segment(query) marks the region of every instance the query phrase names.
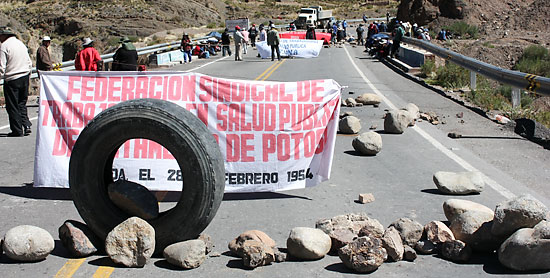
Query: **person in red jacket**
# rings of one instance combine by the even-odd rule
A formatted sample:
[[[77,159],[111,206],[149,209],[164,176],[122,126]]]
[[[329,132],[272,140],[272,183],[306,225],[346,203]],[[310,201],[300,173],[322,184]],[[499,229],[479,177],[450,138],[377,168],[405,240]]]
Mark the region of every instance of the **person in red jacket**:
[[[78,52],[75,61],[75,69],[82,71],[98,71],[102,66],[102,61],[100,56],[97,50],[93,46],[93,41],[89,38],[85,38],[82,43],[83,49]]]

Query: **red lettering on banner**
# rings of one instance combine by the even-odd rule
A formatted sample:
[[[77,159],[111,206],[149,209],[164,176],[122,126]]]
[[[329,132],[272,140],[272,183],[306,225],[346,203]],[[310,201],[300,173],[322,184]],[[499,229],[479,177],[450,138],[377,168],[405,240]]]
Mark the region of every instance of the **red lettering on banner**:
[[[239,137],[237,134],[227,134],[226,137],[226,143],[227,141],[226,148],[226,161],[229,162],[235,162],[239,161],[240,150],[240,146]]]
[[[294,139],[294,158],[295,160],[299,160],[300,158],[300,144],[303,137],[304,137],[302,133],[294,133],[290,135],[293,141]]]
[[[160,86],[162,87],[162,84],[163,78],[159,76],[154,76],[150,78],[149,87],[149,98],[160,99],[161,99],[162,95],[162,89],[158,90],[159,85]]]
[[[163,147],[158,143],[154,141],[148,140],[148,148],[147,157],[145,158],[152,159],[162,159],[162,151]]]
[[[64,102],[61,111],[61,122],[60,120],[61,125],[58,127],[70,127],[72,123],[73,114],[72,103],[68,102]]]
[[[258,88],[263,86],[257,84],[253,84],[251,88],[251,93],[250,91],[252,101],[263,101],[264,99],[264,91],[260,88]]]
[[[196,100],[195,89],[196,79],[196,75],[190,74],[188,75],[184,75],[183,77],[182,96],[183,94],[182,101],[194,101]]]
[[[239,105],[234,103],[229,104],[228,117],[228,127],[227,131],[240,131],[240,127],[239,125],[240,121],[239,116],[240,116]]]
[[[277,157],[279,161],[286,161],[290,159],[290,136],[287,134],[282,133],[277,136]]]
[[[246,88],[244,83],[238,82],[232,82],[231,87],[231,101],[234,102],[241,102],[244,100],[246,92]]]
[[[148,143],[146,139],[134,139],[134,152],[133,157],[136,158],[147,158],[147,153]]]
[[[265,101],[270,101],[274,102],[278,101],[279,87],[279,85],[277,84],[270,84],[272,85],[266,84],[265,87]]]
[[[108,95],[108,89],[109,91],[108,84],[109,80],[105,77],[98,77],[94,79],[94,88],[95,88],[93,100],[98,102],[107,100]]]
[[[109,78],[108,87],[108,101],[111,102],[120,102],[121,100],[121,90],[122,86],[121,81],[122,81],[122,77],[111,77]]]
[[[304,137],[304,156],[307,158],[312,157],[315,151],[316,147],[316,135],[314,131],[310,131],[306,133]]]
[[[309,81],[300,81],[298,82],[297,83],[297,101],[300,102],[308,102],[310,98],[309,97],[309,96],[311,92],[311,85]]]
[[[169,76],[165,76],[163,79],[163,89],[162,93],[160,97],[160,99],[167,100],[168,88],[168,81],[170,77]]]
[[[136,78],[134,77],[129,76],[127,77],[122,77],[121,96],[121,101],[125,101],[134,99],[135,97],[134,91],[135,87]]]
[[[43,116],[42,122],[42,126],[47,126],[51,104],[54,101],[41,100],[41,105],[45,107],[42,109],[43,113],[42,118]]]
[[[279,84],[279,101],[285,101],[292,102],[293,100],[293,95],[290,93],[287,94],[286,92],[286,88],[284,83],[280,83],[282,84]]]
[[[252,118],[253,130],[256,131],[262,131],[264,128],[264,113],[265,109],[264,108],[265,104],[252,104]]]
[[[51,126],[53,127],[57,126],[58,127],[62,126],[63,122],[62,124],[61,110],[60,103],[56,101],[52,101],[51,109],[52,115],[52,121]]]
[[[67,131],[65,130],[56,129],[55,132],[53,150],[52,155],[55,156],[62,156],[66,154],[67,147],[65,137],[66,139]]]
[[[68,129],[67,132],[67,146],[68,148],[67,153],[67,157],[70,157],[71,153],[77,138],[80,133],[80,130],[74,129]]]
[[[180,76],[173,76],[169,78],[168,96],[168,100],[173,101],[178,101],[183,97],[181,96],[182,92],[183,82]]]
[[[84,125],[87,125],[95,116],[95,109],[96,107],[94,103],[86,103],[84,107],[84,111],[83,115],[84,121]]]
[[[227,110],[227,105],[223,104],[218,104],[216,110],[216,116],[219,121],[221,121],[221,125],[219,122],[216,126],[216,129],[219,131],[226,131],[228,128],[227,117],[225,114],[225,113],[228,109]]]
[[[315,151],[316,154],[319,154],[323,152],[324,151],[324,147],[327,141],[327,135],[328,137],[327,130],[328,129],[317,129],[315,132],[316,136],[317,148]]]
[[[313,104],[304,104],[303,113],[303,130],[309,130],[314,128],[315,120],[316,120],[315,107]]]
[[[222,80],[216,79],[217,85],[217,92],[215,91],[213,89],[213,93],[215,92],[215,100],[221,102],[230,102],[231,84],[228,80]]]
[[[277,108],[275,104],[271,104],[267,103],[269,104],[265,104],[265,110],[264,123],[265,131],[274,131],[276,127],[276,123],[277,119],[276,116]]]
[[[145,76],[138,76],[137,79],[135,93],[135,98],[139,99],[140,98],[148,98],[149,86],[149,78]]]
[[[79,102],[77,102],[73,104],[73,111],[72,109],[73,116],[73,120],[71,124],[71,127],[76,128],[83,128],[84,126],[84,122],[82,113],[83,113],[84,104]]]
[[[285,131],[285,125],[286,123],[290,123],[291,117],[291,108],[290,104],[279,104],[279,130],[283,131],[284,129]]]
[[[242,103],[241,105],[240,103],[240,112],[239,116],[240,120],[240,125],[241,131],[251,131],[252,129],[252,125],[249,121],[247,124],[246,119],[246,104]]]
[[[83,101],[93,101],[93,97],[88,95],[88,92],[93,92],[94,88],[89,86],[89,82],[95,81],[93,80],[96,78],[92,77],[83,76],[82,78],[81,89],[81,96],[80,100]]]
[[[294,131],[298,131],[302,129],[303,117],[303,104],[292,104],[292,118],[291,120],[293,124],[292,126],[292,130]]]
[[[255,161],[254,156],[249,156],[248,153],[250,152],[254,152],[254,146],[253,144],[249,145],[247,140],[253,140],[254,138],[254,134],[242,134],[241,137],[241,157],[240,161],[243,162],[253,162]]]
[[[262,143],[263,149],[262,147],[263,158],[263,162],[268,162],[269,160],[269,155],[275,153],[277,148],[276,144],[277,142],[276,138],[274,134],[263,134],[262,137]]]
[[[324,80],[313,80],[315,81],[311,81],[311,101],[314,102],[322,102],[323,100],[323,96],[319,96],[318,94],[323,92],[324,91],[324,87],[322,87]]]
[[[204,102],[208,102],[212,100],[212,92],[213,94],[212,85],[212,81],[210,77],[205,76],[201,76],[199,80],[199,100]]]
[[[76,88],[75,87],[75,82],[79,82],[83,79],[82,78],[81,76],[69,76],[68,86],[67,95],[67,100],[72,100],[74,94],[80,94],[80,89]]]

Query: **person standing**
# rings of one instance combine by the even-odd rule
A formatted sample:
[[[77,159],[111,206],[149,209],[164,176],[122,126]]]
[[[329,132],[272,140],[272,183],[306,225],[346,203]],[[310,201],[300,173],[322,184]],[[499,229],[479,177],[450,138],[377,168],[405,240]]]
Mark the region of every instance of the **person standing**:
[[[358,43],[360,45],[364,45],[364,31],[363,24],[358,24],[360,25],[356,28]]]
[[[245,42],[244,37],[241,32],[240,30],[241,30],[240,26],[237,25],[235,28],[234,40],[235,46],[235,61],[241,61],[243,60],[242,56],[242,52],[241,49],[244,42]]]
[[[222,43],[222,56],[226,56],[226,51],[230,57],[231,56],[230,41],[230,36],[227,28],[225,28],[224,32],[223,32],[221,37]]]
[[[346,20],[344,19],[342,23],[343,33],[344,40],[346,37],[347,39],[347,30],[348,24]]]
[[[259,28],[260,32],[259,41],[266,41],[267,37],[267,33],[265,27],[262,25],[260,25]]]
[[[249,35],[249,39],[252,47],[255,47],[255,43],[258,32],[255,26],[255,24],[252,24],[252,27],[248,29]]]
[[[397,26],[394,31],[395,33],[393,39],[393,43],[392,45],[390,57],[393,58],[394,58],[395,54],[399,48],[400,47],[400,43],[405,33],[405,32],[403,28],[399,22],[397,22]]]
[[[78,52],[75,61],[75,69],[81,71],[98,71],[102,66],[102,61],[100,56],[97,50],[93,46],[93,41],[89,38],[84,38],[82,45],[84,48]]]
[[[13,31],[8,27],[0,27],[0,78],[4,80],[3,88],[11,132],[6,135],[9,137],[19,137],[31,134],[31,123],[29,119],[26,104],[28,97],[30,74],[32,67],[32,62],[29,56],[27,47],[18,39]]]
[[[274,24],[271,24],[271,28],[270,30],[267,34],[267,44],[272,47],[271,48],[271,61],[274,61],[275,53],[276,51],[278,60],[281,61],[279,45],[280,44],[280,40],[278,31],[276,29]]]
[[[184,63],[188,63],[187,62],[191,63],[192,61],[192,52],[191,54],[192,48],[191,41],[188,34],[186,33],[185,32],[182,36],[182,38],[180,44],[180,51],[182,51],[184,56]]]
[[[37,70],[42,71],[49,71],[53,70],[53,64],[51,60],[50,55],[48,48],[51,42],[51,38],[48,36],[44,36],[42,40],[42,42],[40,46],[37,50],[36,57],[36,66]]]
[[[137,51],[135,47],[127,36],[125,36],[120,39],[121,46],[115,53],[113,57],[113,62],[112,71],[137,71],[138,64],[137,66],[138,55]]]
[[[309,25],[307,31],[306,30],[306,34],[305,38],[308,39],[312,40],[316,40],[316,38],[315,27],[313,25]]]

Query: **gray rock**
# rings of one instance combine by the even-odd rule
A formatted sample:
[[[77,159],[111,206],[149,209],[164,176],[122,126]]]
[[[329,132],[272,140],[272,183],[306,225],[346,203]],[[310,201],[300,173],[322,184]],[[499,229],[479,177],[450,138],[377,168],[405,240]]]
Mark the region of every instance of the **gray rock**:
[[[228,247],[232,253],[240,257],[244,255],[242,247],[245,241],[254,240],[262,243],[271,248],[275,248],[276,244],[274,240],[269,237],[268,235],[261,231],[257,230],[249,230],[239,235],[239,236],[229,243]]]
[[[340,133],[347,134],[357,134],[361,129],[361,125],[360,121],[357,117],[353,116],[347,116],[339,121],[339,129]]]
[[[366,93],[361,95],[356,98],[357,103],[361,103],[365,105],[377,105],[381,103],[381,99],[378,95],[371,93]]]
[[[432,221],[430,222],[424,226],[424,230],[426,234],[428,240],[436,244],[442,243],[448,241],[454,240],[455,238],[453,235],[452,231],[443,222],[437,221]]]
[[[468,200],[456,199],[449,199],[443,203],[443,209],[446,217],[450,222],[459,215],[468,211],[478,211],[486,213],[488,215],[494,215],[494,211],[489,208],[485,206]]]
[[[417,242],[421,239],[423,232],[423,226],[419,223],[409,218],[401,218],[389,225],[396,228],[400,235],[403,241],[403,243],[412,247],[415,247]]]
[[[339,257],[346,267],[360,273],[366,273],[374,271],[387,259],[387,253],[382,244],[382,240],[378,238],[364,236],[366,237],[359,237],[349,244],[338,250]]]
[[[419,253],[425,255],[438,253],[439,249],[439,246],[435,244],[428,240],[420,240],[416,243],[415,248],[415,250]]]
[[[331,239],[323,230],[306,227],[296,227],[291,230],[287,242],[287,249],[289,254],[299,259],[310,260],[314,260],[322,258],[331,250]]]
[[[501,263],[508,268],[520,271],[530,271],[539,270],[546,271],[550,270],[550,222],[546,221],[542,221],[533,228],[523,228],[517,231],[504,242],[500,247],[498,251],[498,258]]]
[[[287,256],[286,253],[284,253],[279,251],[275,251],[275,262],[279,263],[284,262],[287,260]]]
[[[7,257],[16,261],[29,262],[39,261],[44,259],[53,251],[55,244],[53,237],[45,230],[41,228],[29,225],[21,225],[8,230],[3,239],[2,247]]]
[[[107,236],[105,242],[105,249],[109,257],[116,263],[129,267],[143,267],[151,257],[155,249],[155,232],[153,227],[145,221],[137,217],[132,217],[117,225]]]
[[[451,223],[450,228],[456,239],[464,242],[472,248],[473,250],[481,252],[491,252],[497,249],[502,240],[491,233],[491,228],[493,224],[492,212],[480,211],[467,211],[455,217]]]
[[[379,238],[383,237],[385,231],[382,224],[377,220],[375,219],[371,219],[371,221],[370,221],[359,230],[358,236],[371,236]]]
[[[359,196],[358,201],[363,204],[370,203],[375,201],[375,198],[373,194],[371,193],[366,193],[362,194],[359,194]]]
[[[276,259],[274,250],[270,247],[261,242],[253,240],[248,240],[243,243],[243,263],[246,267],[251,268],[255,268],[261,266],[268,265],[274,262]]]
[[[485,184],[483,177],[480,172],[458,172],[460,173],[439,171],[433,175],[433,180],[439,191],[446,194],[461,195],[469,194],[474,193],[479,193],[483,191]]]
[[[419,109],[416,105],[412,103],[408,103],[402,110],[408,111],[411,115],[413,119],[417,119],[420,117],[420,113]]]
[[[459,240],[450,240],[452,241],[447,241],[442,244],[441,250],[441,254],[443,258],[450,260],[454,262],[466,262],[470,260],[472,253],[471,248],[463,242]]]
[[[417,254],[415,250],[411,247],[405,244],[404,249],[403,259],[407,261],[411,262],[417,259]]]
[[[198,239],[203,241],[204,242],[206,247],[205,252],[206,255],[208,255],[212,250],[214,246],[213,242],[210,236],[211,235],[205,234],[201,234],[198,238]]]
[[[351,230],[343,228],[339,229],[337,229],[332,231],[328,234],[331,239],[331,248],[330,252],[333,253],[337,253],[338,249],[350,243],[356,238],[357,238],[357,234],[353,233]]]
[[[150,220],[158,217],[159,211],[158,202],[154,194],[150,192],[147,188],[137,183],[125,180],[117,180],[117,181],[108,185],[108,196],[113,203],[123,211],[132,216],[136,216],[146,220]]]
[[[346,98],[348,99],[344,100],[344,104],[348,107],[355,107],[357,103],[355,99],[351,98]]]
[[[93,254],[97,252],[99,247],[102,245],[101,242],[93,232],[83,223],[77,221],[71,220],[66,220],[63,225],[59,227],[58,231],[59,233],[59,237],[63,245],[73,257],[85,257]]]
[[[163,254],[164,258],[171,264],[185,269],[191,269],[199,267],[206,259],[206,245],[204,241],[199,239],[191,240],[175,243],[168,246],[164,249]]]
[[[373,131],[369,131],[361,134],[352,140],[352,145],[354,149],[361,154],[366,155],[375,155],[379,153],[382,149],[382,137],[377,133]]]
[[[398,231],[391,225],[385,232],[382,239],[383,243],[383,247],[386,249],[388,256],[394,261],[399,261],[403,259],[404,252],[404,248],[402,240]]]
[[[542,203],[529,194],[525,194],[514,198],[500,204],[498,204],[495,210],[494,221],[492,228],[492,232],[494,235],[507,237],[516,231],[521,228],[532,228],[541,221],[548,218],[548,208]]]
[[[358,214],[354,214],[340,215],[334,217],[330,219],[321,219],[316,222],[316,228],[323,230],[325,233],[330,234],[331,231],[338,229],[347,229],[351,231],[355,234],[359,234],[360,230],[364,227],[367,227],[366,230],[370,230],[374,233],[379,237],[383,236],[384,231],[384,227],[377,219],[371,218],[365,213]]]
[[[413,118],[409,112],[404,110],[393,110],[388,112],[385,116],[384,121],[384,132],[392,134],[402,134],[409,125],[413,119]]]

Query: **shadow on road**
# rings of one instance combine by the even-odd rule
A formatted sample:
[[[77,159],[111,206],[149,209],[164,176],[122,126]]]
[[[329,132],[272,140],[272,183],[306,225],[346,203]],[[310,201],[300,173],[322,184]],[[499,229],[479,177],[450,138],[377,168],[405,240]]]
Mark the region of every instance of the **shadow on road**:
[[[360,152],[353,150],[347,150],[349,151],[345,151],[344,153],[352,156],[363,157],[373,157],[377,155],[369,155],[361,154]]]
[[[326,270],[339,273],[348,274],[358,274],[352,270],[348,268],[342,263],[335,263],[325,267]]]
[[[99,258],[88,262],[88,264],[96,266],[110,267],[114,268],[127,269],[129,268],[122,265],[117,264],[114,262],[108,257],[101,257]]]
[[[223,201],[234,201],[249,200],[272,199],[281,199],[294,198],[306,200],[312,200],[311,198],[303,196],[292,195],[288,194],[273,192],[260,192],[256,193],[228,193],[224,194]]]
[[[505,140],[520,140],[527,141],[527,139],[520,137],[515,137],[497,136],[481,136],[467,135],[463,135],[459,138],[452,138],[455,139],[486,139]]]
[[[483,269],[486,273],[490,274],[499,275],[527,275],[542,274],[549,273],[549,271],[517,271],[504,267],[499,261],[496,253],[491,254],[473,254],[471,258],[468,262],[464,263],[455,263],[461,265],[483,265]],[[434,257],[444,260],[441,256],[435,255]]]
[[[425,189],[421,190],[421,192],[426,193],[437,195],[452,196],[457,196],[453,194],[447,194],[440,191],[437,189],[431,188],[429,189]],[[480,195],[480,193],[472,193],[468,194],[461,194],[461,196],[465,196]]]
[[[19,197],[35,199],[44,200],[72,200],[70,192],[68,188],[36,188],[31,185],[33,184],[27,184],[24,186],[16,187],[8,186],[0,187],[0,193]]]
[[[164,260],[159,260],[154,263],[154,265],[160,268],[175,271],[187,271],[192,269],[186,269],[170,264],[167,260],[163,259]]]

